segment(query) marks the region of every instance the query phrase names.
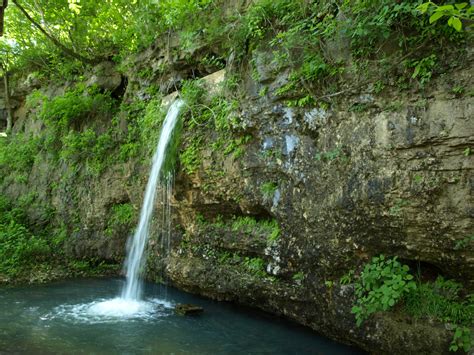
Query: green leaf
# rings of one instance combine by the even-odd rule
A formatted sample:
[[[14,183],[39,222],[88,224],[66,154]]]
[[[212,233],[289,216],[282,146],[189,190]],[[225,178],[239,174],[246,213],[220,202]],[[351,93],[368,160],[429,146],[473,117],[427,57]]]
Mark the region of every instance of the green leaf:
[[[456,31],[460,32],[462,29],[462,23],[460,19],[456,17],[452,17],[452,26]]]
[[[455,4],[455,7],[459,10],[463,9],[464,8],[469,4],[466,3],[462,3],[458,4]]]
[[[454,9],[453,5],[443,5],[445,6],[441,6],[436,9],[436,11],[450,11],[454,10]]]
[[[420,4],[417,8],[417,10],[421,12],[422,14],[426,13],[429,7],[430,3],[428,2],[426,3]]]
[[[431,24],[435,22],[440,19],[440,18],[444,16],[444,13],[439,11],[435,12],[431,15],[429,19],[429,23]]]
[[[461,335],[463,334],[463,329],[461,327],[457,327],[454,334],[454,338],[458,338],[462,336]]]
[[[412,75],[412,79],[415,79],[418,75],[420,71],[421,68],[418,64],[415,68],[415,69]]]

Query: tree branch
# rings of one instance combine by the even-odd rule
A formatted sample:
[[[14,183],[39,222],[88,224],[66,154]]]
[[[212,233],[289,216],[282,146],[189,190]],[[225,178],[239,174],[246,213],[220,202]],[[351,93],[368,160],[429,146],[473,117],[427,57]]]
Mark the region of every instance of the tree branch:
[[[4,32],[4,17],[6,8],[8,5],[8,0],[0,0],[1,1],[0,6],[0,37],[2,37]]]
[[[83,56],[79,54],[73,50],[65,46],[57,39],[46,31],[42,26],[33,19],[25,9],[19,4],[17,0],[12,0],[12,1],[29,21],[44,35],[67,56],[77,59],[84,63],[90,64],[94,64],[97,62],[89,58]]]
[[[6,131],[8,135],[11,131],[13,123],[13,111],[11,105],[10,95],[10,91],[8,73],[3,63],[0,63],[0,68],[2,69],[3,75],[4,86],[5,94],[5,107],[7,111],[7,126]]]

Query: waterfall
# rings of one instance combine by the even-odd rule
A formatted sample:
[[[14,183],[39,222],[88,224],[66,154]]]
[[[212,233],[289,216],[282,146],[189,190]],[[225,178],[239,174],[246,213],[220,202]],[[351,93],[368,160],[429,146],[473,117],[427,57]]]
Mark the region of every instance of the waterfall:
[[[127,255],[125,264],[126,276],[126,283],[122,290],[122,299],[129,300],[139,300],[141,297],[141,289],[140,270],[144,260],[143,256],[149,232],[149,229],[157,188],[160,183],[169,201],[171,191],[172,178],[169,175],[164,181],[160,181],[160,176],[163,164],[165,160],[167,149],[171,139],[173,131],[176,125],[180,108],[183,104],[183,100],[176,100],[170,107],[165,118],[155,153],[153,157],[152,165],[145,193],[143,204],[141,209],[139,222],[134,234],[128,241],[127,246]],[[169,203],[163,206],[162,235],[162,240],[166,238],[168,246],[170,242],[170,208]]]

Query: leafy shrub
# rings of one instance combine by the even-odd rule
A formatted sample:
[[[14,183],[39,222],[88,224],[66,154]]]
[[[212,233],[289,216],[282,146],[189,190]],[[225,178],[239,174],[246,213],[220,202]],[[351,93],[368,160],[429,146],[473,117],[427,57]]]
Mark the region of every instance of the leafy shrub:
[[[71,130],[65,135],[61,139],[62,146],[59,155],[61,160],[68,163],[73,167],[79,164],[84,164],[89,172],[96,176],[100,174],[106,167],[110,159],[110,152],[115,148],[115,142],[112,137],[110,132],[108,132],[98,135],[93,129],[89,128],[82,132],[78,132]]]
[[[153,154],[153,151],[156,145],[161,127],[167,113],[163,111],[161,105],[161,99],[156,98],[149,101],[146,106],[143,114],[139,115],[137,121],[138,127],[140,134],[140,139],[142,147],[145,148],[142,153],[147,155]]]
[[[466,324],[474,319],[474,303],[468,300],[463,301],[459,295],[463,285],[451,280],[446,280],[439,275],[435,282],[421,283],[416,288],[407,294],[405,305],[407,312],[416,318],[426,318],[446,322],[450,322],[458,324]]]
[[[385,311],[391,308],[412,290],[416,288],[416,284],[413,280],[413,276],[409,272],[409,267],[400,263],[396,257],[386,259],[384,255],[372,258],[370,263],[366,264],[359,278],[355,284],[355,292],[357,299],[352,311],[356,317],[356,321],[358,326],[372,314],[379,311]]]
[[[200,154],[202,138],[198,136],[193,138],[191,141],[187,143],[186,147],[180,152],[179,157],[180,162],[183,169],[188,175],[192,174],[197,171],[201,163],[201,159]]]
[[[466,2],[454,4],[455,5],[449,4],[440,6],[430,1],[424,3],[419,5],[417,8],[423,14],[428,12],[431,15],[429,19],[430,24],[434,23],[443,18],[447,18],[447,25],[453,28],[459,32],[462,30],[462,19],[467,20],[471,20],[474,16],[474,7],[471,1],[471,6]]]
[[[435,282],[419,283],[417,287],[409,292],[406,296],[405,308],[408,314],[419,319],[426,319],[434,321],[453,323],[455,326],[454,336],[449,350],[456,351],[460,348],[467,352],[474,346],[474,339],[469,327],[472,326],[474,315],[474,298],[472,295],[464,299],[460,296],[462,289],[462,285],[452,280],[446,280],[439,275]]]
[[[231,225],[231,229],[236,232],[240,231],[241,232],[250,234],[253,233],[259,233],[267,235],[267,240],[272,241],[276,240],[280,235],[280,228],[277,221],[275,219],[269,220],[257,220],[252,217],[246,216],[244,217],[237,217],[232,220]]]
[[[135,224],[137,215],[137,211],[136,211],[131,203],[124,203],[122,204],[117,204],[112,207],[111,211],[111,215],[108,220],[107,227],[105,233],[108,235],[112,235],[114,231],[120,228],[124,227],[129,229]]]
[[[386,311],[403,299],[405,312],[415,318],[454,324],[454,333],[450,348],[451,352],[462,348],[466,353],[474,347],[474,338],[471,332],[474,316],[474,296],[470,295],[464,298],[461,297],[462,285],[452,280],[446,280],[439,275],[435,282],[415,283],[407,265],[402,265],[396,257],[388,259],[381,255],[373,258],[371,262],[366,264],[360,276],[355,282],[355,293],[357,298],[352,310],[356,317],[356,321],[358,326],[372,314],[378,311]],[[348,282],[352,279],[352,275],[341,277],[341,284]]]
[[[0,176],[5,176],[13,172],[17,174],[28,173],[31,169],[35,160],[35,157],[38,153],[40,149],[40,139],[24,134],[17,134],[11,137],[0,139]]]
[[[470,328],[466,326],[456,326],[451,344],[449,350],[452,351],[458,351],[458,349],[463,349],[467,353],[473,350],[474,346],[474,337],[472,333]]]
[[[56,126],[62,131],[69,128],[72,125],[78,125],[89,116],[109,113],[111,111],[113,102],[110,95],[101,93],[95,88],[87,88],[83,85],[77,85],[74,89],[66,91],[64,95],[55,97],[50,100],[46,100],[43,105],[43,108],[40,114],[40,118],[44,120],[47,125]]]
[[[35,236],[24,226],[12,219],[0,221],[0,273],[10,276],[14,276],[24,268],[31,267],[37,263],[46,261],[50,255],[51,251],[49,245],[45,240]]]

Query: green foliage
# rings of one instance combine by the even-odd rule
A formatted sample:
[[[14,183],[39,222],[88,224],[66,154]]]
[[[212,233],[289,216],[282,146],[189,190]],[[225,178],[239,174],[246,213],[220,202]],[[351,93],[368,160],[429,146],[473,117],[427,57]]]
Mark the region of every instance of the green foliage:
[[[453,339],[451,343],[450,350],[455,352],[459,349],[469,352],[474,346],[474,338],[469,327],[472,327],[474,316],[474,299],[473,295],[463,298],[461,297],[462,289],[462,285],[452,280],[446,280],[439,275],[435,282],[419,283],[416,288],[412,290],[407,294],[405,302],[405,309],[408,314],[418,319],[427,319],[431,321],[435,321],[451,323],[455,326]]]
[[[330,289],[334,286],[334,281],[330,280],[325,280],[324,283],[325,286]]]
[[[455,329],[454,334],[449,350],[455,352],[461,349],[468,353],[474,348],[474,336],[470,328],[465,326],[456,326]]]
[[[409,271],[408,266],[400,264],[396,257],[388,259],[382,255],[373,258],[371,262],[366,264],[360,276],[355,282],[355,293],[357,298],[351,312],[355,314],[358,327],[372,314],[379,311],[386,311],[402,300],[406,313],[415,318],[454,324],[454,336],[449,350],[454,351],[461,349],[469,353],[474,344],[474,338],[470,330],[474,317],[474,298],[472,294],[462,298],[463,290],[462,285],[452,280],[447,280],[440,276],[434,282],[416,283]],[[344,284],[351,282],[353,275],[352,269],[348,274],[342,277],[339,283]]]
[[[300,272],[295,273],[292,277],[293,280],[297,282],[301,282],[305,277],[305,273],[302,271],[298,271]]]
[[[458,3],[454,4],[438,5],[433,2],[429,1],[419,5],[417,8],[422,14],[428,13],[430,15],[429,22],[431,24],[435,23],[442,18],[447,18],[447,25],[453,28],[458,32],[462,31],[462,20],[472,20],[474,17],[474,6],[470,6],[468,2]]]
[[[120,269],[120,265],[116,264],[107,263],[106,261],[100,261],[94,258],[90,259],[82,259],[78,260],[76,259],[68,261],[67,268],[69,273],[76,277],[79,276],[83,277],[90,276],[94,276],[112,274],[116,274]]]
[[[210,96],[206,96],[206,90],[201,80],[184,81],[181,93],[182,98],[185,102],[185,107],[182,114],[187,118],[187,124],[189,128],[193,128],[206,125],[210,123],[217,131],[225,132],[230,129],[233,122],[229,119],[231,112],[235,110],[238,106],[238,102],[235,100],[230,100],[220,94]]]
[[[36,108],[40,106],[44,101],[47,101],[47,96],[42,93],[41,91],[36,89],[27,95],[26,100],[25,106],[27,110],[31,110]]]
[[[276,183],[272,182],[266,182],[261,185],[260,190],[262,193],[265,199],[272,199],[276,190],[278,189],[278,185]]]
[[[195,173],[201,164],[201,159],[200,154],[202,138],[198,136],[194,138],[191,142],[188,142],[184,150],[181,151],[179,157],[180,162],[183,169],[188,175]]]
[[[267,219],[258,220],[250,216],[237,216],[225,221],[222,216],[218,215],[212,223],[206,221],[204,217],[200,214],[196,216],[198,224],[202,227],[211,226],[214,228],[223,229],[228,229],[234,232],[238,232],[250,235],[259,234],[265,236],[268,242],[270,243],[277,240],[280,236],[281,232],[279,225],[276,219],[267,220]]]
[[[103,172],[109,162],[108,154],[115,147],[115,143],[109,132],[99,135],[92,129],[89,128],[81,132],[76,132],[72,130],[66,135],[61,138],[62,147],[59,154],[60,160],[68,163],[71,168],[80,164],[85,164],[89,172],[96,176]]]
[[[245,257],[243,261],[244,266],[246,267],[248,271],[254,275],[259,277],[263,277],[267,276],[267,274],[265,270],[265,262],[262,258],[258,257],[250,258],[252,257]]]
[[[0,139],[0,176],[5,177],[11,174],[14,174],[16,178],[22,180],[22,176],[26,178],[32,167],[36,157],[41,148],[41,139],[23,134],[17,134],[15,135]]]
[[[421,86],[423,86],[430,81],[433,74],[434,69],[437,63],[437,56],[433,54],[418,60],[406,61],[405,65],[409,68],[414,68],[412,76],[413,79],[418,79]]]
[[[159,134],[163,123],[166,116],[166,112],[162,109],[161,102],[162,102],[161,98],[152,98],[146,105],[144,112],[138,116],[137,120],[137,124],[140,135],[141,144],[145,146],[145,149],[141,152],[146,155],[151,155],[155,149]]]
[[[24,222],[24,217],[21,210],[15,209],[3,196],[0,199],[0,273],[9,277],[14,277],[24,270],[32,267],[36,264],[45,262],[51,257],[52,250],[46,240],[38,236],[33,235]]]
[[[335,148],[335,149],[329,151],[318,153],[315,156],[316,160],[320,161],[329,162],[334,160],[339,159],[344,162],[348,160],[348,157],[344,154],[343,150],[339,148]]]
[[[31,109],[38,107],[41,103],[43,104],[38,116],[46,123],[46,130],[38,138],[16,136],[10,148],[24,151],[24,154],[15,154],[9,150],[5,152],[11,165],[16,164],[14,169],[18,171],[24,171],[27,166],[31,166],[35,155],[38,155],[40,149],[63,162],[68,163],[70,169],[74,170],[83,165],[87,172],[93,175],[99,175],[103,172],[111,158],[111,152],[115,149],[116,143],[112,128],[104,132],[102,126],[98,129],[82,127],[90,124],[90,119],[99,117],[105,119],[114,113],[114,101],[109,94],[100,93],[95,87],[86,88],[83,84],[79,84],[74,88],[66,91],[64,95],[57,96],[50,100],[39,91],[34,92],[27,97],[27,106]],[[19,140],[28,142],[19,144]],[[99,129],[103,132],[98,133]]]
[[[439,275],[435,282],[419,283],[417,287],[408,293],[405,300],[405,307],[407,312],[416,318],[435,320],[443,322],[448,322],[463,325],[469,325],[474,318],[474,306],[473,299],[464,300],[459,296],[462,289],[462,285],[452,280],[446,280]]]
[[[345,1],[344,6],[344,11],[352,11],[352,17],[346,22],[343,25],[351,36],[351,45],[357,55],[365,55],[371,52],[381,43],[389,38],[393,33],[393,29],[396,28],[400,31],[414,26],[418,31],[420,27],[419,21],[416,17],[417,13],[416,6],[421,1],[402,1],[396,2],[388,0],[375,1],[365,0],[357,0],[353,1]]]
[[[342,285],[346,285],[351,283],[354,281],[355,271],[353,270],[349,270],[347,274],[344,275],[340,278],[339,283]]]
[[[465,248],[470,245],[474,245],[474,235],[470,235],[456,242],[455,246],[454,247],[455,250],[460,250]]]
[[[279,238],[280,234],[280,229],[278,224],[275,219],[269,220],[257,220],[254,218],[247,216],[243,217],[237,217],[232,220],[231,225],[231,229],[236,232],[241,232],[249,234],[257,233],[266,235],[269,242],[275,241]]]
[[[235,159],[243,154],[242,146],[250,141],[252,136],[247,134],[236,138],[233,133],[233,129],[238,126],[233,113],[238,109],[238,101],[234,98],[228,98],[222,91],[217,94],[209,96],[205,96],[206,90],[201,80],[194,80],[192,81],[185,81],[182,88],[182,97],[185,102],[185,107],[182,114],[185,127],[189,133],[184,140],[184,146],[179,155],[180,161],[183,168],[188,174],[192,174],[197,170],[201,163],[200,152],[203,148],[205,143],[205,138],[213,137],[214,139],[210,146],[214,151],[218,151],[226,155],[232,154]],[[208,131],[208,136],[202,133]]]
[[[372,258],[371,262],[366,265],[355,285],[355,292],[357,299],[352,311],[356,317],[356,321],[358,326],[372,314],[379,311],[386,311],[392,307],[397,303],[407,294],[412,290],[416,288],[416,284],[413,280],[413,276],[409,272],[409,267],[400,263],[396,257],[386,259],[384,255]]]
[[[50,100],[45,98],[42,110],[39,117],[48,125],[54,128],[56,132],[63,132],[72,127],[77,127],[86,122],[88,118],[103,115],[110,115],[113,107],[113,101],[109,94],[100,93],[97,88],[92,87],[87,88],[83,85],[78,85],[73,89],[66,91],[64,95],[56,96]]]
[[[23,268],[31,267],[37,263],[46,261],[51,251],[47,242],[41,238],[31,235],[27,228],[22,225],[17,223],[13,219],[8,223],[0,223],[0,252],[0,272],[11,277],[14,276]]]
[[[137,216],[137,212],[131,203],[123,203],[112,206],[111,210],[111,214],[107,222],[107,227],[105,231],[106,235],[111,235],[119,228],[123,233],[123,228],[127,229],[131,229],[136,222]]]

